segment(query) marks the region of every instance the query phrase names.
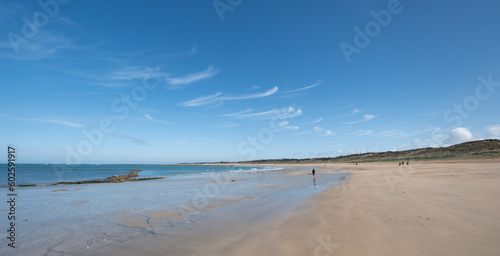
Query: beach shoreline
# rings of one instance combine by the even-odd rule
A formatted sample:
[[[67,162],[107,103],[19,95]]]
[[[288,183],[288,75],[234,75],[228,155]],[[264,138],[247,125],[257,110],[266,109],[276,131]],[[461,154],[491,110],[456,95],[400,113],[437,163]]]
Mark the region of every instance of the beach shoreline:
[[[410,162],[409,166],[400,167],[395,163],[329,164],[302,165],[299,174],[306,174],[306,167],[317,167],[317,173],[346,171],[351,174],[347,180],[307,199],[297,208],[285,215],[266,222],[259,222],[246,225],[239,223],[230,223],[203,228],[189,234],[188,238],[172,238],[174,242],[158,243],[158,241],[146,244],[117,248],[103,255],[134,255],[141,253],[148,255],[162,255],[166,252],[195,255],[398,255],[500,255],[500,247],[497,240],[500,236],[500,159],[485,160]]]
[[[283,168],[250,168],[246,167],[202,169],[193,166],[193,171],[186,173],[175,171],[169,178],[139,182],[108,182],[77,184],[70,183],[53,186],[24,187],[17,189],[22,196],[17,203],[23,210],[18,212],[19,222],[16,250],[0,247],[0,255],[51,255],[55,253],[71,255],[103,255],[107,252],[113,253],[123,247],[141,250],[145,248],[147,243],[168,245],[170,253],[176,246],[184,244],[178,251],[181,255],[199,247],[193,246],[191,237],[196,237],[202,234],[224,233],[228,224],[236,231],[246,230],[247,225],[262,226],[266,220],[286,216],[304,199],[344,180],[347,174],[341,173],[324,174],[317,182],[302,168],[291,167]],[[138,171],[134,173],[107,177],[113,178],[126,178],[137,175]],[[303,175],[287,175],[298,172]],[[154,175],[159,173],[152,172],[147,175]]]

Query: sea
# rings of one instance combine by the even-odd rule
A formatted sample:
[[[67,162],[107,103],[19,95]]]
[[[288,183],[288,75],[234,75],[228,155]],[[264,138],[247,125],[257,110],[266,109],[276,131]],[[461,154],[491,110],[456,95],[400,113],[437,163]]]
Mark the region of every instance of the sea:
[[[47,185],[56,184],[62,182],[76,182],[81,181],[104,180],[108,177],[116,175],[127,175],[133,170],[139,169],[143,171],[138,172],[139,178],[146,178],[157,177],[166,178],[177,175],[201,174],[205,174],[225,172],[253,172],[275,170],[281,168],[238,166],[216,165],[149,165],[127,164],[86,164],[76,165],[54,164],[16,164],[16,184],[25,186],[30,185]],[[1,170],[2,177],[7,178],[7,164],[3,164]],[[1,184],[0,186],[6,186],[6,184]]]

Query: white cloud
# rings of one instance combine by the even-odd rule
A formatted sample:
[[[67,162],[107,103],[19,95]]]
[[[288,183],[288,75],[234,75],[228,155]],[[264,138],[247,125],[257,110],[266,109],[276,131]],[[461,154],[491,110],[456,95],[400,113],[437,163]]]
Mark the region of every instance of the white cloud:
[[[408,144],[401,144],[403,145],[394,146],[392,151],[397,151],[404,150],[408,149]]]
[[[330,131],[332,130],[326,130],[325,134],[323,135],[326,136],[331,136],[336,134],[337,133]]]
[[[471,132],[470,133],[470,128],[460,127],[459,127],[452,130],[451,131],[448,138],[443,142],[448,145],[460,143],[468,141],[473,140],[473,136]]]
[[[152,74],[151,71],[143,67],[129,66],[118,70],[114,71],[104,75],[103,77],[99,77],[99,75],[91,74],[84,74],[84,76],[91,79],[104,80],[106,81],[102,82],[98,82],[98,84],[111,87],[123,85],[127,84],[117,84],[116,81],[128,81],[137,79],[141,79],[151,77]],[[207,70],[190,74],[183,77],[173,77],[168,73],[160,71],[160,67],[158,65],[154,70],[154,77],[156,78],[165,80],[167,84],[171,85],[170,89],[171,88],[175,88],[179,86],[189,84],[200,80],[207,79],[213,76],[219,72],[210,66]],[[111,83],[109,80],[115,81]]]
[[[362,117],[364,118],[361,120],[350,122],[343,123],[343,124],[347,124],[347,125],[359,123],[368,121],[373,119],[377,116],[375,115],[370,114],[366,114]]]
[[[313,123],[318,123],[322,121],[323,119],[323,117],[320,118],[315,120],[314,119]]]
[[[184,106],[188,106],[192,107],[205,105],[216,102],[218,100],[217,97],[223,93],[219,92],[218,93],[210,95],[203,96],[198,98],[181,103],[180,105]]]
[[[21,38],[16,40],[13,36],[15,44],[11,44],[10,39],[8,40],[0,41],[0,49],[3,49],[0,52],[0,57],[15,59],[39,59],[43,58],[48,57],[56,53],[61,49],[74,48],[74,44],[68,39],[61,34],[51,33],[47,31],[43,31],[36,35],[35,37],[28,40],[20,42]],[[8,34],[12,37],[14,34]],[[16,43],[19,41],[20,43]]]
[[[292,107],[285,107],[287,108],[279,109],[274,109],[267,111],[262,112],[250,113],[248,113],[253,111],[249,110],[226,115],[224,116],[228,116],[236,118],[242,118],[263,119],[270,119],[274,118],[287,119],[296,117],[301,115],[302,114],[302,110],[300,109],[296,110]]]
[[[295,92],[309,89],[313,88],[321,84],[321,81],[316,82],[315,84],[305,87],[297,89],[292,90],[285,92],[288,93]]]
[[[222,115],[224,117],[235,117],[248,113],[254,111],[251,109],[247,108],[246,110],[233,113]]]
[[[320,117],[320,118],[312,120],[313,121],[303,123],[303,125],[307,125],[314,124],[322,122],[324,118],[322,117]]]
[[[146,120],[151,121],[153,121],[167,124],[169,123],[163,120],[154,119],[150,114],[145,114],[144,116]]]
[[[245,95],[241,96],[237,96],[221,97],[219,99],[224,101],[225,100],[244,100],[258,98],[266,97],[272,95],[278,91],[278,87],[276,86],[271,89],[265,92],[261,93]]]
[[[321,127],[313,127],[313,131],[317,133],[320,133],[321,136],[331,136],[336,134],[336,133],[330,130],[325,130]]]
[[[145,77],[149,77],[150,73],[144,68],[137,67],[133,66],[129,66],[129,67],[122,68],[119,70],[113,71],[105,75],[105,79],[109,80],[120,81],[127,80],[142,79]],[[165,73],[156,73],[156,75],[161,76],[166,76],[169,74]],[[99,78],[92,74],[91,73],[90,78],[94,78],[92,77]]]
[[[376,117],[375,115],[365,114],[364,116],[364,120],[367,121],[372,119]]]
[[[123,134],[115,133],[110,133],[108,134],[119,138],[125,140],[129,141],[135,144],[142,145],[147,145],[147,143],[143,140],[139,138]]]
[[[333,117],[335,119],[337,119],[351,116],[357,114],[355,113],[359,113],[363,112],[359,109],[353,109],[350,113],[346,114]]]
[[[376,134],[376,136],[383,137],[403,137],[401,136],[405,135],[404,131],[403,131],[399,129],[395,130],[390,130],[381,132]]]
[[[36,119],[36,121],[38,121],[50,123],[59,124],[68,126],[73,127],[84,127],[84,125],[82,124],[66,121],[61,120],[57,119]]]
[[[303,131],[301,132],[294,134],[298,136],[300,135],[304,135],[312,133],[309,131]]]
[[[276,86],[271,89],[265,92],[261,93],[253,94],[238,96],[231,96],[221,97],[222,93],[220,92],[210,95],[200,97],[192,100],[186,101],[180,104],[182,106],[187,106],[191,107],[207,105],[213,103],[217,102],[221,102],[233,100],[245,100],[266,97],[272,95],[277,92],[278,88],[277,86]]]
[[[211,65],[207,70],[187,75],[183,77],[178,77],[176,78],[167,76],[165,79],[169,85],[183,85],[209,78],[217,74],[219,72],[216,70]]]
[[[421,148],[431,147],[432,146],[430,142],[429,141],[431,140],[422,140],[421,138],[417,138],[412,141],[415,146],[416,144],[416,147]]]
[[[281,127],[282,127],[287,130],[297,130],[300,128],[297,126],[293,125],[289,125],[289,122],[287,121],[283,121],[281,122],[276,126]]]
[[[487,127],[487,132],[490,137],[493,138],[499,139],[500,137],[500,125],[495,125]]]
[[[224,124],[216,126],[216,128],[224,128],[237,127],[238,125],[239,124],[231,123],[227,123],[225,124]]]
[[[358,131],[350,134],[352,135],[359,136],[363,136],[372,134],[374,132],[371,130],[360,130]]]

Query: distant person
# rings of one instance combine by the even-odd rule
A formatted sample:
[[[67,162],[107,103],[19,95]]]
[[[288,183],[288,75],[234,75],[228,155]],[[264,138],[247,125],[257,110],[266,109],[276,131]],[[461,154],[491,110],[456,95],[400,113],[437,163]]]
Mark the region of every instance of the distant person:
[[[404,165],[404,161],[400,164],[402,164],[403,167]]]
[[[409,161],[407,161],[406,165],[408,166],[409,165]]]
[[[398,166],[401,166],[401,162],[397,163],[400,165]]]
[[[315,169],[313,168],[312,173],[313,177],[315,174]]]

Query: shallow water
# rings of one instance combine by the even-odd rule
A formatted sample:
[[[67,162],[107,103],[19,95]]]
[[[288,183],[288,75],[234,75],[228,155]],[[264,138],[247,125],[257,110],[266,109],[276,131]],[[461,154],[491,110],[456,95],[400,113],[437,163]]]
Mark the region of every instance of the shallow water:
[[[138,173],[139,178],[158,177],[168,177],[174,175],[226,172],[247,172],[268,170],[269,168],[242,166],[211,166],[189,165],[114,165],[110,164],[96,165],[87,164],[75,165],[51,164],[18,164],[16,167],[17,172],[16,181],[17,185],[44,185],[53,184],[61,182],[69,182],[99,180],[103,180],[111,176],[128,174],[135,169],[143,170]],[[7,164],[2,164],[0,170],[0,177],[7,177]]]
[[[237,218],[242,219],[269,217],[289,211],[303,199],[330,186],[341,182],[348,175],[341,173],[316,175],[315,179],[304,170],[304,175],[292,176],[284,176],[291,170],[277,170],[259,171],[250,169],[249,171],[227,171],[173,175],[161,180],[107,184],[98,184],[48,186],[17,188],[17,249],[8,248],[5,241],[0,246],[0,255],[50,255],[97,254],[101,250],[121,244],[127,244],[173,236],[185,230]],[[7,218],[2,217],[1,227],[8,227]],[[2,206],[0,216],[7,216],[7,210]],[[1,194],[7,194],[7,188],[0,188]]]

